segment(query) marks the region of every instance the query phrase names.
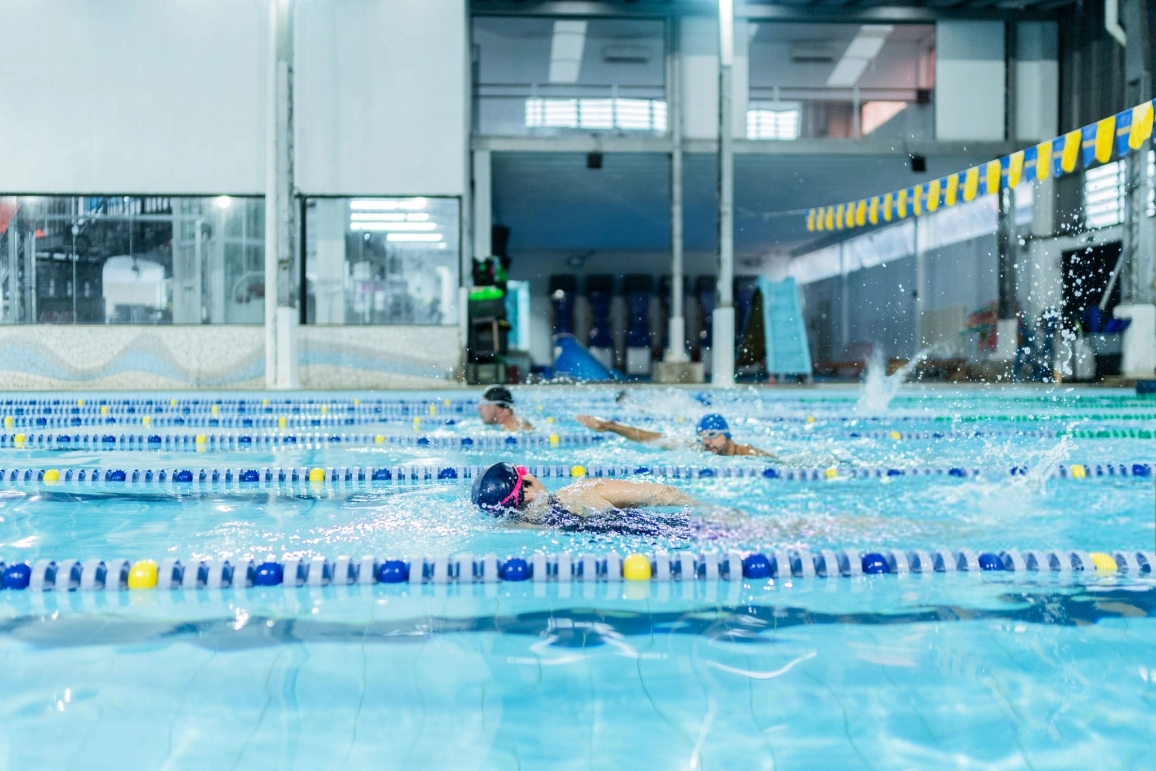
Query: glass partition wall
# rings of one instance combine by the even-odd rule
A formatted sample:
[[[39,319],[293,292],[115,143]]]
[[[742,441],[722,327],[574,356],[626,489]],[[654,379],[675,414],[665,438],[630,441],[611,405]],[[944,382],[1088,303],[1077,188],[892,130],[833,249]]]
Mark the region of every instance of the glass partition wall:
[[[552,135],[574,133],[661,134],[667,133],[667,109],[665,89],[665,34],[663,22],[655,20],[603,19],[582,20],[514,17],[478,17],[473,20],[475,132],[486,135]]]
[[[126,196],[9,196],[0,198],[0,282],[3,323],[126,323],[143,324],[262,323],[263,317],[264,204],[262,198]]]
[[[457,323],[457,292],[459,284],[459,201],[455,198],[305,198],[304,278],[306,323],[335,325],[414,324],[439,325]]]
[[[206,196],[0,196],[0,323],[119,324],[263,324],[265,296],[265,210],[263,197]],[[311,324],[457,324],[457,293],[459,284],[460,204],[458,198],[304,198],[301,291],[304,302],[302,321]]]
[[[790,140],[802,138],[881,138],[932,139],[934,135],[933,114],[935,58],[935,25],[867,25],[824,23],[759,23],[752,26],[750,45],[750,88],[747,121],[747,138],[758,140]]]

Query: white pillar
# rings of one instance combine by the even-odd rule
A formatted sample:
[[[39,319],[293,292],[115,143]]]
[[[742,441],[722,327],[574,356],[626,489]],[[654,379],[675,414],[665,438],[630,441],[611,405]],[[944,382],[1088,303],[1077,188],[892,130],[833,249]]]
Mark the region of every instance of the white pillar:
[[[926,259],[922,243],[920,223],[922,217],[916,217],[912,219],[914,230],[914,252],[916,271],[915,304],[914,311],[914,348],[913,355],[918,353],[926,343],[922,336],[923,323],[922,319],[926,306],[926,299],[928,280],[926,266]]]
[[[492,174],[491,153],[487,150],[475,150],[473,154],[472,164],[473,182],[473,238],[472,253],[474,258],[483,258],[492,255]]]
[[[669,347],[664,360],[671,362],[688,362],[685,343],[686,334],[684,299],[683,220],[683,179],[681,87],[680,33],[676,16],[672,23],[667,61],[667,71],[668,117],[672,142],[671,161],[671,205],[672,270],[670,315],[667,334]]]
[[[293,32],[292,27],[293,0],[270,0],[268,97],[267,112],[265,251],[265,298],[266,386],[270,388],[292,388],[297,386],[296,326],[298,322],[296,260],[297,220],[294,196],[292,97]]]
[[[734,384],[734,348],[735,320],[733,304],[733,119],[731,102],[732,70],[734,55],[734,25],[733,0],[719,0],[719,121],[718,183],[719,211],[718,301],[713,316],[712,365],[712,384],[719,386],[730,386]]]
[[[348,211],[345,201],[341,199],[317,199],[314,205],[314,216],[310,229],[315,231],[316,256],[314,280],[315,320],[318,324],[345,324],[346,241],[346,231]]]

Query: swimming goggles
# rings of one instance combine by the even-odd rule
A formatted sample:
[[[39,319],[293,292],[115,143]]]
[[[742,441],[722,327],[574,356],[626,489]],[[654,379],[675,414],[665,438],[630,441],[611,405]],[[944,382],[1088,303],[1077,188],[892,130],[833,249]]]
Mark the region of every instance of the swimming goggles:
[[[517,509],[517,504],[518,496],[522,489],[525,476],[529,473],[527,467],[521,466],[516,466],[515,469],[517,476],[517,480],[510,494],[508,495],[497,504],[499,508],[507,506],[511,501],[515,502],[513,507]]]
[[[706,429],[698,432],[698,437],[703,440],[709,440],[721,437],[725,437],[729,438],[729,432],[720,430]]]

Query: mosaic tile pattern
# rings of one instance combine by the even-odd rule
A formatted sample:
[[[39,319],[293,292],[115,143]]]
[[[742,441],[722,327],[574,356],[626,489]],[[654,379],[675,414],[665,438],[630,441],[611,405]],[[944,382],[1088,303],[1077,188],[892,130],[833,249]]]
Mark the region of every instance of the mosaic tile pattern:
[[[0,327],[0,389],[143,389],[190,388],[247,389],[264,387],[264,331],[262,326],[129,326],[40,325]],[[303,327],[299,332],[301,386],[326,389],[433,387],[453,384],[453,372],[459,357],[459,337],[457,327]]]

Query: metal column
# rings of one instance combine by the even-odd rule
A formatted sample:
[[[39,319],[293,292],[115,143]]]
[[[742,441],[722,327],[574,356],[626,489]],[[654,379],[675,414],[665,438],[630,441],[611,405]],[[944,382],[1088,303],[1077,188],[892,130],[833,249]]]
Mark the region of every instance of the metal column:
[[[734,384],[735,350],[735,318],[733,304],[733,142],[731,92],[734,51],[734,21],[733,0],[719,0],[719,86],[718,211],[718,301],[713,314],[712,367],[712,384],[719,386],[730,386]]]
[[[297,256],[298,226],[294,191],[293,107],[293,0],[270,0],[269,80],[268,84],[265,243],[265,336],[266,386],[270,388],[292,388],[297,386],[297,358],[296,335],[299,318],[296,260]]]
[[[668,326],[669,348],[664,359],[670,362],[687,362],[684,298],[683,223],[683,176],[681,78],[680,33],[677,16],[669,23],[667,71],[668,117],[672,143],[670,204],[672,251],[671,311]]]
[[[1016,274],[1017,247],[1015,228],[1015,192],[1009,188],[1000,191],[998,195],[998,223],[997,227],[998,249],[998,319],[1005,320],[1018,318],[1019,306],[1017,293]]]
[[[1121,260],[1121,297],[1124,304],[1143,303],[1148,304],[1156,301],[1154,253],[1156,249],[1152,219],[1147,216],[1148,197],[1152,182],[1147,173],[1148,156],[1153,144],[1150,139],[1125,160],[1125,188],[1124,229]],[[1122,15],[1127,34],[1127,45],[1125,51],[1125,96],[1127,105],[1135,105],[1152,98],[1150,63],[1151,51],[1148,29],[1148,10],[1145,3],[1134,0],[1126,0],[1122,4]]]

